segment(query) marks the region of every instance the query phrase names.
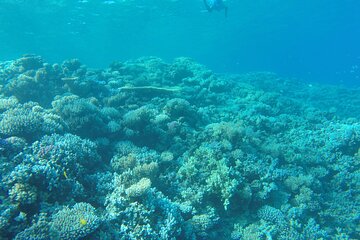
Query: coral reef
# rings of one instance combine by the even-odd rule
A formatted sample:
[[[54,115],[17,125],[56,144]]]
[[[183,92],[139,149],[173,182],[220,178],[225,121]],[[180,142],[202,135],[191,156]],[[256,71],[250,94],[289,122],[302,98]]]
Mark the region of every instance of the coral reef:
[[[99,226],[101,221],[95,212],[95,208],[87,203],[80,202],[75,204],[74,206],[70,208],[66,206],[57,213],[53,214],[51,223],[50,224],[51,231],[54,231],[55,238],[68,240],[73,239],[79,239],[84,237],[95,231]]]
[[[41,107],[38,104],[31,102],[25,104],[17,106],[13,108],[9,108],[4,112],[2,114],[0,122],[0,136],[6,137],[15,136],[19,137],[23,137],[30,141],[34,140],[40,137],[45,134],[53,133],[57,132],[60,133],[64,131],[66,127],[64,121],[60,117]]]
[[[147,57],[111,64],[109,68],[97,70],[89,69],[77,59],[67,60],[60,64],[48,64],[40,56],[28,55],[17,60],[0,62],[0,239],[232,239],[359,239],[360,185],[360,135],[359,106],[360,90],[304,83],[284,78],[268,71],[238,75],[230,74],[225,75],[217,74],[188,58],[178,58],[169,64],[156,57]]]

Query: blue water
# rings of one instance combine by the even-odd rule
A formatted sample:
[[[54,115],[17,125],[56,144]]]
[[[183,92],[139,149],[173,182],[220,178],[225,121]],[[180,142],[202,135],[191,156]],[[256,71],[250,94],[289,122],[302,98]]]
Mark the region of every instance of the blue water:
[[[169,61],[176,57],[183,56],[191,57],[217,72],[242,73],[252,71],[270,71],[308,81],[339,84],[358,85],[360,73],[360,17],[360,0],[314,0],[295,1],[273,0],[228,0],[229,13],[226,19],[223,12],[206,12],[202,0],[128,0],[103,1],[99,0],[78,1],[74,0],[31,1],[19,0],[0,0],[0,61],[16,58],[25,53],[41,54],[49,62],[59,62],[69,58],[78,58],[84,63],[91,67],[99,68],[108,66],[113,60],[126,60],[148,55],[157,56]]]

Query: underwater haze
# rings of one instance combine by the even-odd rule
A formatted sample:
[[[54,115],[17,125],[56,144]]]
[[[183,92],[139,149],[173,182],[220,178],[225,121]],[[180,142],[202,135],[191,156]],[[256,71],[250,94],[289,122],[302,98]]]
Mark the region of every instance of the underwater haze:
[[[360,0],[305,0],[301,1],[259,0],[105,0],[0,0],[0,239],[33,240],[293,240],[360,240]]]
[[[167,60],[180,56],[191,57],[218,72],[244,73],[250,71],[271,71],[309,81],[332,83],[358,84],[359,79],[360,51],[360,2],[356,0],[335,0],[331,1],[321,0],[288,1],[278,0],[228,0],[228,15],[226,19],[223,12],[207,12],[202,0],[114,0],[110,1],[96,0],[52,0],[46,1],[0,0],[0,27],[1,59],[15,58],[25,53],[32,53],[42,55],[52,62],[75,57],[91,67],[103,67],[115,60],[133,59],[142,56],[157,56]]]

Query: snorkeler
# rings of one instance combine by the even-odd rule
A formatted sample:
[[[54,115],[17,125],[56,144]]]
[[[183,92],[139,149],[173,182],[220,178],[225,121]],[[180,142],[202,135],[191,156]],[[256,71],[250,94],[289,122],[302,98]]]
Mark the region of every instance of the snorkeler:
[[[207,12],[212,12],[214,10],[219,11],[224,10],[225,12],[225,17],[227,17],[227,13],[228,7],[225,5],[224,0],[203,0],[206,8],[209,11]]]

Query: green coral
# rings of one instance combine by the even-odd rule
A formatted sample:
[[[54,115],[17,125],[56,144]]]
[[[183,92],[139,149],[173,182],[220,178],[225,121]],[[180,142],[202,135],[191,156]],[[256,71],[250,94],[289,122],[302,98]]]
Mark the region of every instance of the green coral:
[[[183,197],[186,198],[191,196],[194,202],[203,201],[203,200],[194,198],[196,197],[207,198],[215,202],[220,199],[224,207],[226,210],[230,203],[230,199],[236,192],[240,184],[241,176],[235,176],[238,174],[232,170],[231,166],[229,166],[229,160],[217,152],[219,151],[205,144],[196,149],[193,155],[187,157],[178,172],[179,176],[187,190],[183,192]],[[195,196],[190,192],[198,192]]]

